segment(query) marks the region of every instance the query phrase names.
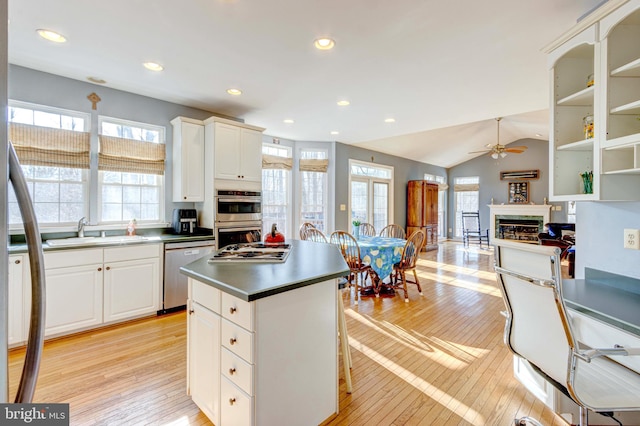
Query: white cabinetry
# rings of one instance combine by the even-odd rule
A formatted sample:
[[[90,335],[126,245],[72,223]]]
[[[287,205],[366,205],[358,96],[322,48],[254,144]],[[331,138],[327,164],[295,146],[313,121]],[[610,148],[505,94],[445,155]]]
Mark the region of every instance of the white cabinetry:
[[[215,227],[215,211],[214,198],[216,189],[261,191],[262,173],[262,128],[226,119],[216,117],[212,117],[205,120],[205,153],[204,202],[195,206],[199,211],[199,226],[212,229]]]
[[[202,121],[181,117],[177,117],[171,121],[173,128],[173,202],[201,202],[204,198],[204,169],[205,165],[204,150],[204,126]]]
[[[196,403],[215,425],[262,425],[289,424],[293,418],[300,424],[319,424],[337,412],[337,303],[335,282],[331,280],[249,302],[244,301],[196,280],[189,279],[190,314],[188,320],[189,336],[189,391]]]
[[[104,248],[104,322],[110,322],[156,312],[159,308],[160,284],[160,244],[133,246],[121,248]]]
[[[45,336],[59,335],[88,328],[105,323],[123,320],[156,312],[159,308],[160,296],[160,244],[145,244],[123,247],[96,248],[79,250],[66,250],[45,252],[46,297],[47,297]]]
[[[586,200],[640,200],[640,151],[636,150],[640,143],[640,42],[640,0],[609,2],[601,13],[595,12],[593,22],[579,24],[572,37],[558,41],[549,51],[549,60],[551,81],[550,166],[550,200],[555,201]],[[593,193],[585,193],[581,173],[593,172]],[[590,114],[593,118],[593,135],[586,135],[584,120]]]
[[[87,250],[74,250],[45,253],[46,299],[46,313],[45,336],[57,335],[102,324],[103,258],[103,249],[89,249]]]
[[[29,325],[25,320],[23,305],[24,297],[24,289],[27,284],[25,279],[28,274],[25,272],[25,268],[29,268],[26,264],[27,256],[23,255],[10,255],[8,266],[8,345],[14,345],[26,341],[26,335]]]

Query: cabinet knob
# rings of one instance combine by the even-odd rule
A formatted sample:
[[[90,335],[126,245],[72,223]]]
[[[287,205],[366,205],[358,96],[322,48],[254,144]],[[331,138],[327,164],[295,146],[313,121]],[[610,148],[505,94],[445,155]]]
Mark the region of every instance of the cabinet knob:
[[[98,267],[97,271],[98,269],[98,271],[102,271],[102,267]]]
[[[235,368],[230,368],[229,370],[229,374],[231,375],[235,374],[236,370]]]
[[[237,308],[235,307],[230,307],[230,314],[234,314],[237,310]]]
[[[230,405],[235,405],[233,404],[237,401],[236,400],[235,398],[230,398],[229,401]]]
[[[188,198],[185,196],[182,198],[185,200]]]
[[[235,338],[230,338],[230,345],[234,345],[237,341],[237,339]]]
[[[110,270],[110,266],[107,266],[106,269],[107,271]]]
[[[190,315],[194,313],[194,309],[190,309],[189,312]]]
[[[16,264],[20,264],[22,262],[18,259],[16,259],[14,263]]]

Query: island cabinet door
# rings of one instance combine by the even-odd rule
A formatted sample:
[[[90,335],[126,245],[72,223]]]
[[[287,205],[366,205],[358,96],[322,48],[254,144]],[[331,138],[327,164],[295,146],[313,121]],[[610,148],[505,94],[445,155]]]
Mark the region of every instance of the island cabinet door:
[[[189,389],[193,400],[196,404],[215,425],[220,425],[220,316],[195,302],[191,301],[191,308],[189,312],[189,365]]]

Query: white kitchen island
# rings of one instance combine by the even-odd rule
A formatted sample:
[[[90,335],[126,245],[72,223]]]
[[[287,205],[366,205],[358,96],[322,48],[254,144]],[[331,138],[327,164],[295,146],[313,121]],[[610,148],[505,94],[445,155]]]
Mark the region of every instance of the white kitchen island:
[[[188,390],[194,401],[215,425],[314,425],[322,423],[338,413],[337,287],[335,278],[347,275],[349,270],[337,248],[333,245],[303,241],[291,241],[292,249],[285,263],[220,262],[211,264],[206,257],[181,268],[189,278],[188,355]]]

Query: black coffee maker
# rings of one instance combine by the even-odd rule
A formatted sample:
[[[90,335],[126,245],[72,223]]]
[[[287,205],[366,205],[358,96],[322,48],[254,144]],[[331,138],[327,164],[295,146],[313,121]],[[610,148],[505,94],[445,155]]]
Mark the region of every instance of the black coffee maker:
[[[194,209],[173,209],[173,215],[172,226],[176,234],[194,234],[197,224],[197,211]]]

